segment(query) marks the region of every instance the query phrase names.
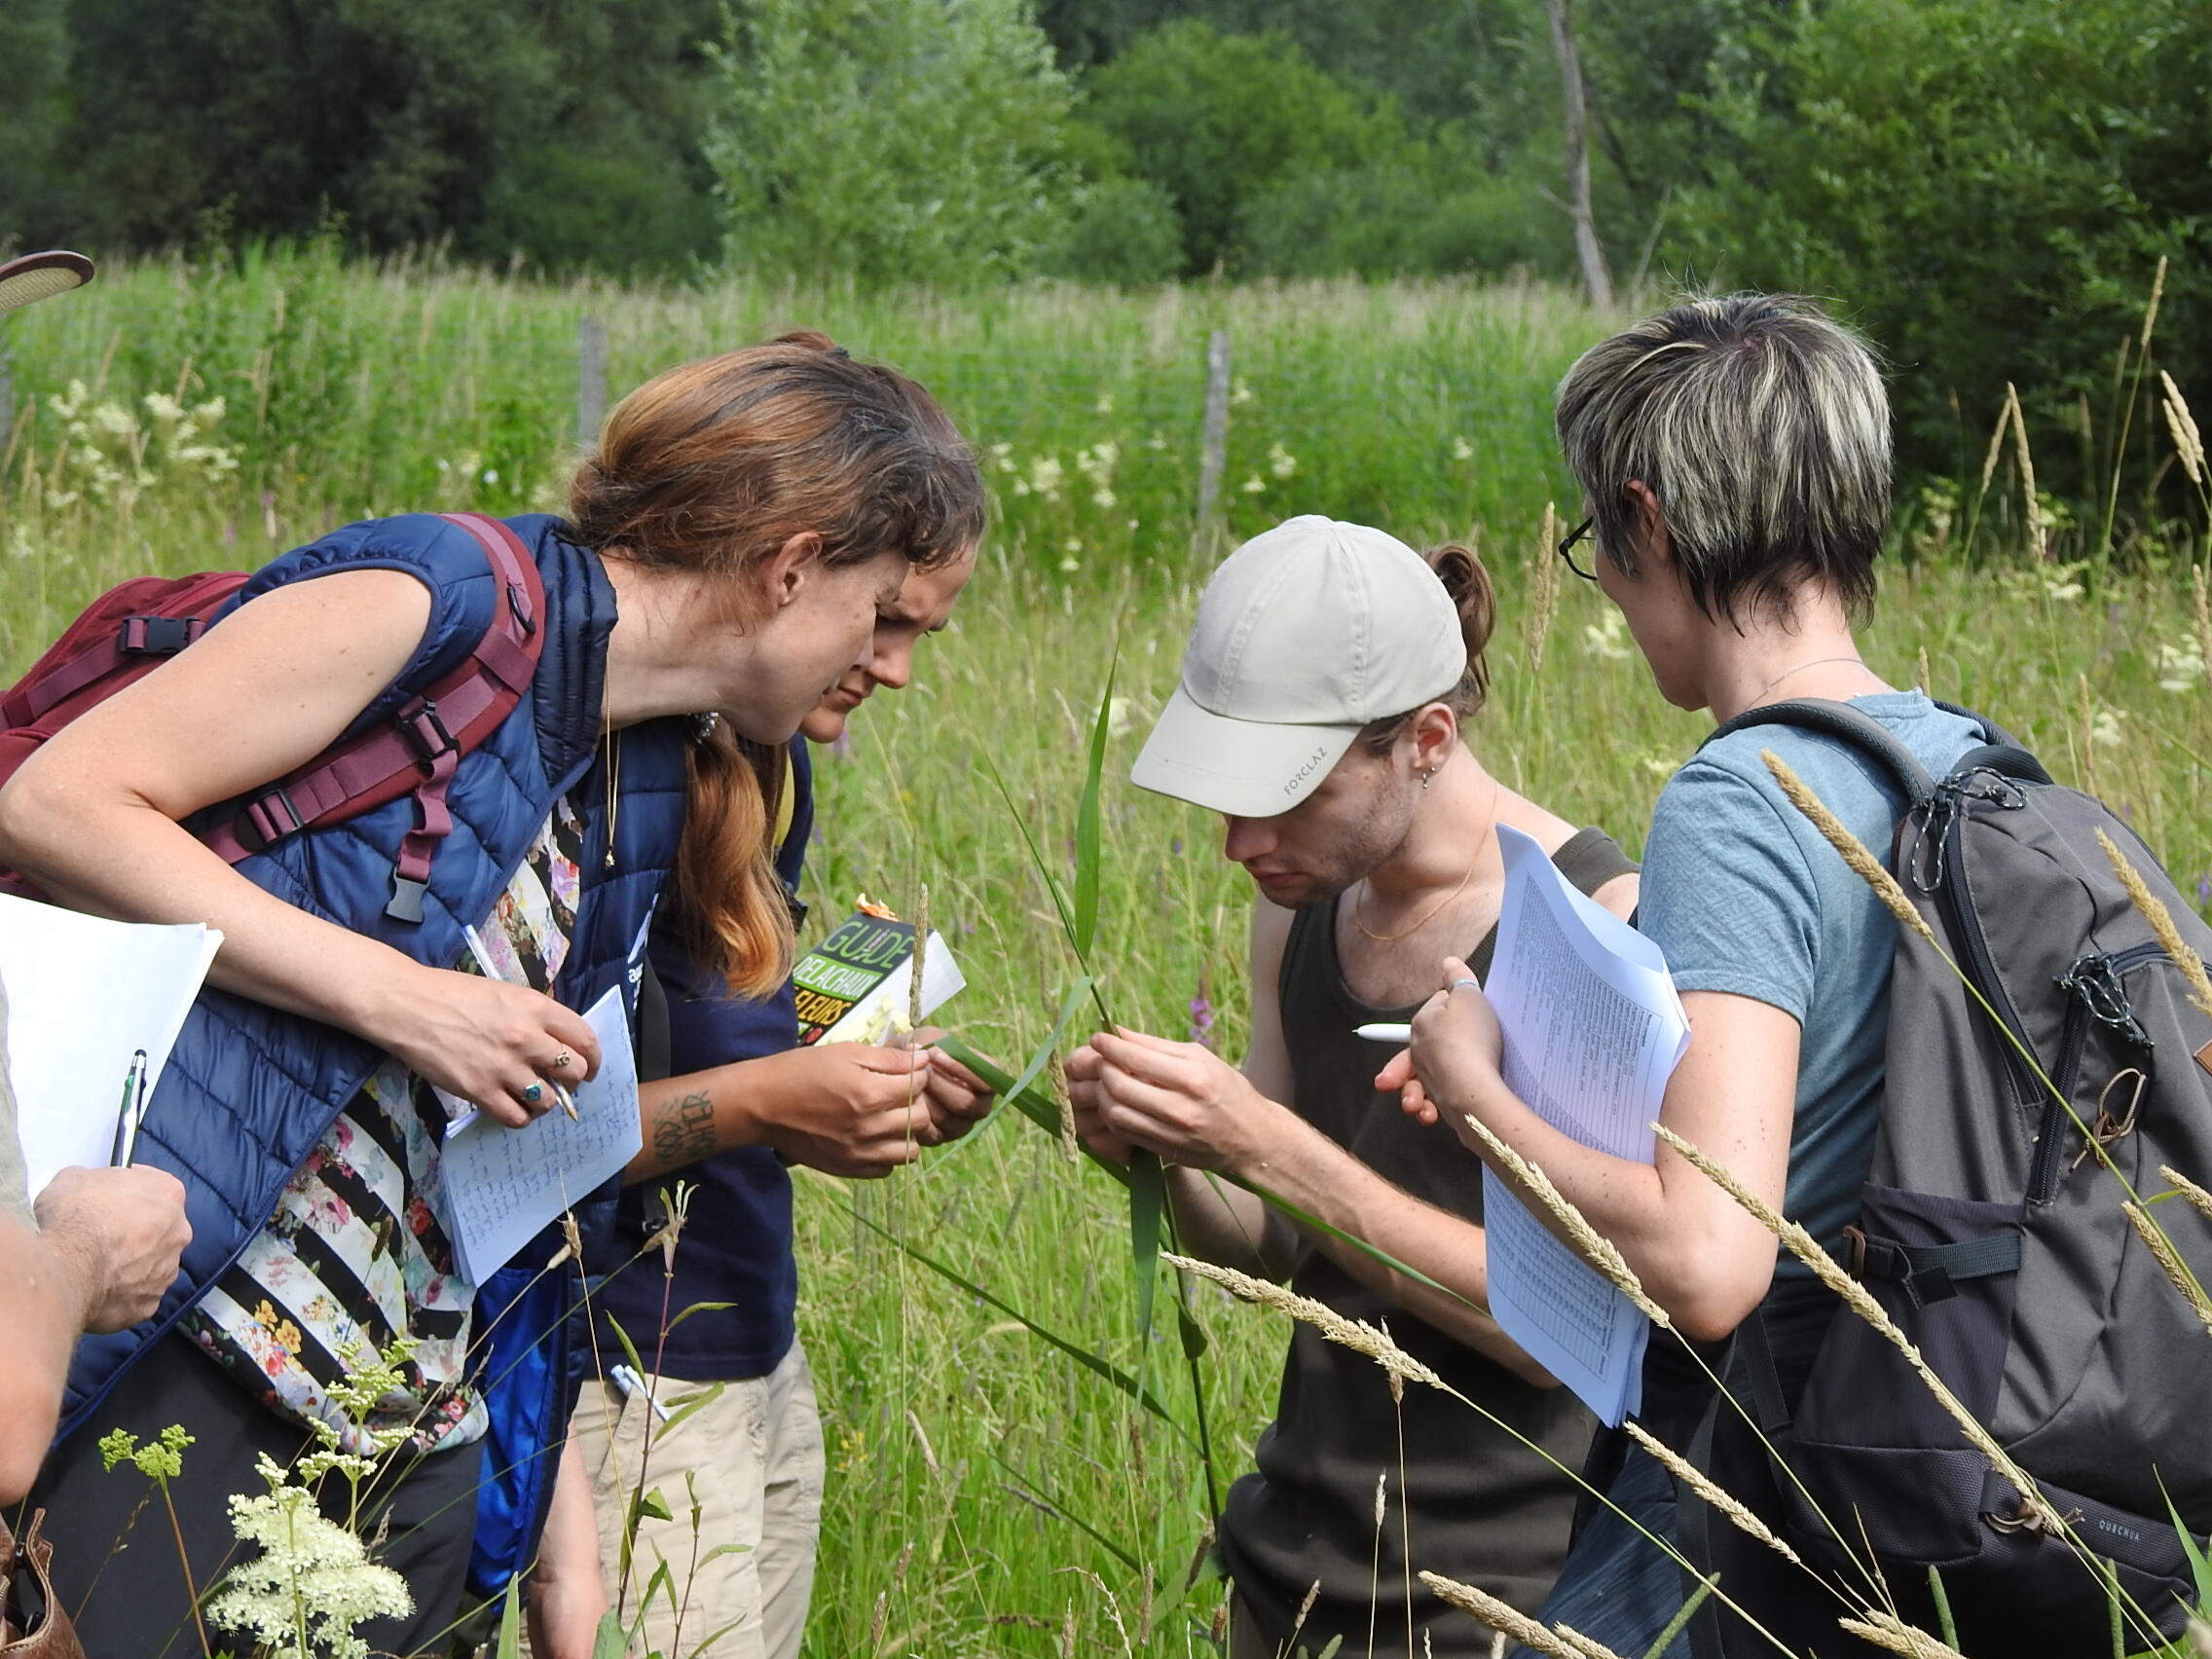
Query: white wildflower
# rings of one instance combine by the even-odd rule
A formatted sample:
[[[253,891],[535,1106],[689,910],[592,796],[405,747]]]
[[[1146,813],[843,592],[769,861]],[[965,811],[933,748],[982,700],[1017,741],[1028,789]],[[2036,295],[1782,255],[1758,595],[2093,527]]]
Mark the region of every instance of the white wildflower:
[[[374,1617],[404,1616],[414,1610],[407,1583],[397,1572],[370,1562],[360,1537],[320,1515],[309,1491],[285,1483],[285,1472],[264,1454],[258,1467],[272,1490],[258,1498],[234,1493],[229,1502],[236,1536],[260,1547],[261,1557],[235,1569],[205,1607],[209,1619],[223,1628],[250,1634],[259,1643],[274,1649],[313,1647],[337,1659],[367,1659],[368,1645],[354,1633],[358,1625]]]
[[[497,485],[499,481],[499,474],[497,468],[486,468],[481,475],[481,482],[487,486]]]
[[[149,393],[142,400],[142,406],[150,419],[162,424],[175,424],[185,419],[185,411],[175,398],[164,393]]]
[[[1111,393],[1105,393],[1098,398],[1095,405],[1095,413],[1102,417],[1111,416],[1115,409],[1115,399]]]
[[[2124,740],[2120,712],[2108,708],[2096,710],[2091,722],[2089,735],[2092,742],[2102,747],[2119,747]]]
[[[1463,461],[1471,460],[1475,453],[1472,444],[1462,436],[1456,436],[1453,441],[1452,455],[1455,460]]]
[[[1252,401],[1253,394],[1246,381],[1241,377],[1235,377],[1229,401],[1234,405],[1240,405]]]
[[[1119,499],[1112,489],[1103,487],[1093,492],[1091,499],[1094,504],[1102,509],[1110,509],[1117,505]]]
[[[1634,656],[1634,649],[1625,638],[1625,622],[1619,611],[1608,608],[1596,623],[1586,625],[1583,631],[1583,644],[1586,654],[1605,660],[1626,660]]]
[[[2204,680],[2206,665],[2199,646],[2194,640],[2180,645],[2161,644],[2158,648],[2157,683],[2161,689],[2171,693],[2189,692]]]
[[[1257,495],[1265,492],[1267,485],[1256,473],[1246,479],[1239,487],[1242,493],[1250,495]]]
[[[1663,779],[1671,778],[1677,769],[1679,763],[1672,757],[1661,756],[1652,756],[1642,758],[1641,765],[1643,770],[1652,776]]]
[[[1271,444],[1268,453],[1269,470],[1277,478],[1289,478],[1295,474],[1298,462],[1280,441]]]
[[[1056,456],[1048,454],[1039,457],[1033,461],[1027,481],[1030,491],[1051,500],[1057,500],[1064,482],[1065,468]]]

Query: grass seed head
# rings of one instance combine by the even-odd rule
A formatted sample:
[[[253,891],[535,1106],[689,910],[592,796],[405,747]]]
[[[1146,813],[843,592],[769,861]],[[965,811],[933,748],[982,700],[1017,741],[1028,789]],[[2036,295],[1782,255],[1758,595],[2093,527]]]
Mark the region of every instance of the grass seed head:
[[[2151,928],[2158,943],[2182,973],[2193,1006],[2212,1017],[2212,977],[2208,977],[2204,962],[2181,935],[2166,904],[2151,892],[2143,877],[2109,835],[2100,828],[2096,837],[2133,904]]]
[[[1281,1286],[1216,1264],[1162,1251],[1161,1259],[1179,1269],[1214,1282],[1244,1300],[1271,1307],[1317,1330],[1326,1339],[1369,1356],[1392,1374],[1443,1389],[1445,1382],[1433,1370],[1398,1346],[1385,1333],[1374,1326],[1348,1318],[1315,1299],[1298,1295]]]
[[[2191,483],[2200,488],[2205,484],[2206,457],[2202,439],[2187,401],[2168,372],[2161,370],[2159,375],[2162,407],[2178,458]]]
[[[1919,1350],[1860,1281],[1847,1272],[1800,1224],[1787,1220],[1722,1165],[1663,1124],[1652,1124],[1658,1137],[1711,1179],[1768,1231],[1854,1311],[1901,1353],[1967,1439],[2019,1493],[2023,1509],[2056,1536],[2069,1530],[2067,1522],[2044,1496],[2035,1482],[1996,1441],[1936,1373]]]
[[[1602,1235],[1572,1202],[1565,1198],[1538,1167],[1525,1159],[1473,1115],[1465,1115],[1464,1122],[1505,1170],[1562,1223],[1579,1255],[1660,1327],[1672,1328],[1671,1316],[1643,1291],[1643,1286],[1615,1244]]]
[[[1843,1618],[1838,1621],[1843,1630],[1884,1650],[1916,1659],[1964,1659],[1958,1651],[1935,1637],[1882,1610],[1872,1608],[1864,1619]]]
[[[1529,610],[1526,624],[1525,646],[1530,674],[1540,674],[1549,633],[1556,606],[1559,579],[1556,547],[1560,536],[1559,520],[1555,504],[1547,501],[1542,518],[1530,577]]]
[[[1711,1507],[1722,1515],[1745,1533],[1771,1548],[1801,1568],[1806,1565],[1793,1549],[1771,1530],[1761,1519],[1705,1473],[1646,1431],[1641,1424],[1631,1419],[1624,1422],[1624,1431],[1676,1477],[1688,1486]]]
[[[1486,1591],[1425,1569],[1418,1574],[1421,1583],[1446,1604],[1469,1613],[1522,1646],[1552,1659],[1619,1659],[1595,1642],[1580,1647]],[[1578,1642],[1589,1642],[1587,1638],[1576,1638]]]
[[[2190,1205],[2208,1219],[2212,1219],[2212,1193],[2168,1165],[2159,1165],[2159,1174],[2173,1186]]]
[[[1050,1088],[1057,1109],[1061,1156],[1066,1162],[1073,1164],[1081,1162],[1081,1146],[1063,1059],[1055,1050],[1049,1058],[1047,1071]]]
[[[1849,867],[1866,883],[1898,921],[1931,944],[1940,948],[1931,927],[1895,877],[1861,840],[1844,825],[1775,752],[1764,749],[1760,757],[1788,799],[1837,851]]]
[[[2212,1301],[2182,1262],[2171,1241],[2143,1207],[2132,1201],[2123,1201],[2120,1208],[2166,1276],[2205,1327],[2212,1335]]]

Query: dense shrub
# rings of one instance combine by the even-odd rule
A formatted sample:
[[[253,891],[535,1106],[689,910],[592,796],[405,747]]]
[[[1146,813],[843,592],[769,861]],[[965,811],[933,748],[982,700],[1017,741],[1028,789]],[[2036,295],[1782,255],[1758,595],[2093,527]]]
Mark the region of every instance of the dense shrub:
[[[1032,272],[1063,240],[1076,176],[1063,158],[1062,127],[1072,96],[1026,0],[732,0],[726,41],[715,54],[724,79],[724,102],[707,146],[729,207],[727,256],[739,268],[868,283],[914,282],[961,285]]]
[[[1906,374],[1900,415],[1910,456],[1948,471],[1978,453],[2009,380],[2022,388],[2046,481],[2083,487],[2109,470],[2116,353],[2137,332],[2158,256],[2170,257],[2158,351],[2179,380],[2212,400],[2212,38],[2201,0],[1832,0],[1781,25],[1740,33],[1702,107],[1718,141],[1710,181],[1683,202],[1681,254],[1688,266],[1720,282],[1799,288],[1836,297]],[[2159,442],[2154,424],[2137,417],[2135,440]]]

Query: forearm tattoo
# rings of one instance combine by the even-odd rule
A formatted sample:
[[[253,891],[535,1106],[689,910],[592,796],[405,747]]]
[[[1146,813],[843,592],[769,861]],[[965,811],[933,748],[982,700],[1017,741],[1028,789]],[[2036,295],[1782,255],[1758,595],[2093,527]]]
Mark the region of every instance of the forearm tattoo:
[[[715,1146],[713,1104],[709,1092],[700,1091],[659,1104],[655,1109],[652,1139],[655,1156],[676,1164],[693,1161],[712,1153]]]

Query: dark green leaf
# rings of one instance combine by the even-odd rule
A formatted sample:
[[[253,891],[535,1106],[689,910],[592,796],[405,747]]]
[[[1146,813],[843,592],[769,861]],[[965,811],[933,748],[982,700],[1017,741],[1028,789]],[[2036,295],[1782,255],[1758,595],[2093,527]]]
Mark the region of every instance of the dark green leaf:
[[[857,1210],[844,1206],[852,1218],[896,1245],[909,1257],[1013,1319],[1124,1393],[1175,1430],[1188,1443],[1189,1432],[1139,1380],[1032,1319],[972,1280],[921,1251]]]
[[[1079,801],[1076,834],[1072,939],[1078,954],[1087,964],[1095,940],[1102,857],[1101,794],[1104,762],[1118,662],[1118,647],[1093,723],[1084,787]]]

